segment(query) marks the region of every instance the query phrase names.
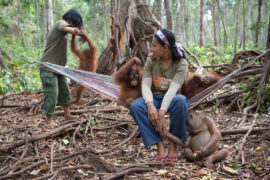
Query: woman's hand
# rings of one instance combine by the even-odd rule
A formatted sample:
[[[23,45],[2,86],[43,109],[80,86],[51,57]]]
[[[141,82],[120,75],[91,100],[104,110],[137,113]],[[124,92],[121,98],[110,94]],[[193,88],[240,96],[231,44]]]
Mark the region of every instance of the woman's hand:
[[[154,102],[148,102],[147,104],[148,114],[148,118],[154,127],[156,128],[157,123],[158,119],[158,113],[156,108],[154,104],[152,103]]]
[[[158,117],[157,126],[155,128],[158,133],[163,134],[165,133],[165,113],[167,113],[163,110],[159,110],[158,113]]]

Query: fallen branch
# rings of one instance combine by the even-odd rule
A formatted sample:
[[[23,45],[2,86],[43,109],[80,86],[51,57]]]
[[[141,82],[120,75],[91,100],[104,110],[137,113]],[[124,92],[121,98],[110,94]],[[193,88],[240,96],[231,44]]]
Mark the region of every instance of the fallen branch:
[[[116,145],[113,147],[109,149],[102,151],[97,152],[99,151],[96,152],[99,154],[101,154],[106,153],[112,151],[112,150],[117,148],[121,146],[131,140],[138,132],[138,126],[136,126],[136,127],[133,131],[131,135],[125,140],[120,143],[121,144]]]
[[[128,169],[115,173],[115,174],[108,177],[104,177],[104,180],[111,180],[118,179],[123,176],[136,172],[147,172],[152,171],[152,168],[146,167],[137,167]]]
[[[104,113],[119,112],[121,112],[121,108],[117,107],[117,108],[106,109],[102,109],[98,110],[99,111],[97,112]],[[71,111],[71,114],[79,114],[91,112],[96,112],[97,110],[98,109],[89,109],[87,110],[75,110]],[[64,113],[64,111],[58,111],[60,112],[55,112],[54,116],[55,115],[63,115]]]
[[[254,125],[255,125],[257,118],[258,114],[255,114],[254,117],[253,121],[248,130],[248,131],[242,140],[242,142],[239,149],[239,155],[241,155],[242,159],[241,157],[242,161],[242,164],[245,164],[245,160],[244,155],[245,157],[244,153],[243,148],[247,138],[251,132]]]
[[[45,163],[46,163],[46,161],[46,160],[42,160],[40,161],[39,161],[28,166],[27,166],[19,171],[18,171],[14,173],[5,175],[6,176],[2,176],[1,175],[0,180],[3,179],[7,179],[11,178],[16,177],[24,173]],[[54,162],[59,162],[70,158],[75,156],[83,154],[88,152],[89,153],[93,153],[94,151],[90,149],[86,149],[88,150],[83,150],[75,153],[64,156],[65,157],[56,158]],[[47,163],[50,163],[50,159],[47,160],[48,161]]]
[[[221,130],[222,137],[224,135],[229,135],[240,134],[244,134],[250,129],[232,129],[228,130]],[[249,133],[254,133],[264,131],[270,131],[270,127],[266,128],[253,128],[251,132]]]
[[[66,129],[73,127],[75,125],[79,124],[79,122],[75,123],[73,123],[64,125],[60,127],[53,129],[47,133],[41,135],[37,135],[28,139],[29,143],[39,140],[48,138],[49,137],[54,135],[58,135],[63,131]],[[7,152],[12,150],[16,148],[26,144],[26,140],[21,140],[9,146],[4,148],[0,148],[0,152]]]
[[[74,166],[70,167],[63,167],[54,172],[53,172],[41,177],[35,178],[32,180],[40,180],[52,177],[53,176],[55,177],[57,174],[63,171],[73,170],[80,169],[94,169],[95,177],[92,179],[96,179],[96,168],[94,166],[86,164],[84,164],[82,165]]]

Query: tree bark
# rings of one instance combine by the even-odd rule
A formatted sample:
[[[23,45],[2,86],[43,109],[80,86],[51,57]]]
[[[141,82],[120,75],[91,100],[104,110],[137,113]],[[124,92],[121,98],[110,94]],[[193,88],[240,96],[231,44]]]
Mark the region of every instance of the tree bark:
[[[109,39],[108,24],[108,18],[107,18],[109,15],[107,7],[108,7],[105,0],[103,0],[104,9],[105,19],[104,27],[105,31],[106,39],[105,44],[108,44]]]
[[[177,12],[176,16],[176,19],[174,28],[174,32],[176,39],[176,41],[183,41],[182,34],[183,31],[182,30],[180,25],[181,23],[181,14],[182,16],[181,5],[180,0],[177,0],[177,7],[176,14]]]
[[[199,43],[200,47],[203,46],[203,7],[204,1],[202,0],[200,0],[200,30],[199,34],[200,38]]]
[[[183,27],[185,34],[185,41],[188,46],[189,44],[189,40],[188,36],[189,38],[188,34],[189,36],[188,31],[188,23],[189,19],[188,15],[187,10],[186,0],[183,0],[182,3],[183,8],[182,8],[184,11],[184,20]]]
[[[35,5],[36,17],[36,21],[37,31],[36,36],[37,34],[36,39],[36,44],[37,48],[40,48],[40,43],[39,28],[39,9],[38,0],[35,0]]]
[[[170,0],[164,0],[164,5],[166,13],[167,27],[167,29],[172,30],[173,28],[172,15],[172,11],[171,4]]]
[[[212,14],[213,20],[213,24],[214,38],[214,46],[217,46],[217,41],[216,26],[216,20],[215,5],[215,0],[213,0],[213,10]]]
[[[246,29],[245,14],[245,0],[242,0],[243,6],[243,35],[242,39],[243,43],[243,50],[245,50],[245,39],[246,41],[245,34]]]
[[[218,1],[218,8],[220,16],[221,21],[223,26],[224,34],[224,44],[223,44],[225,48],[227,45],[227,35],[225,23],[223,18],[221,14],[221,10],[219,0]]]
[[[18,29],[18,35],[22,37],[22,43],[25,48],[27,46],[24,34],[22,21],[21,14],[21,6],[20,1],[18,1],[17,8],[17,13]]]
[[[255,38],[256,36],[255,43],[255,47],[258,47],[258,42],[259,32],[260,26],[261,12],[262,0],[258,0],[258,16],[256,26],[256,31]]]
[[[121,26],[122,32],[122,44],[123,44],[121,52],[123,56],[118,63],[123,64],[127,61],[133,56],[137,56],[141,59],[143,64],[146,59],[144,59],[148,56],[149,50],[149,44],[152,38],[145,38],[152,35],[156,30],[161,28],[159,21],[157,19],[151,12],[142,0],[120,0],[120,12],[121,16],[119,16],[119,22]],[[108,68],[111,59],[112,53],[107,46],[101,54],[98,61],[98,73],[109,74],[113,73],[113,71],[109,71]],[[136,45],[140,44],[137,50]],[[136,47],[135,51],[132,50]]]
[[[252,23],[251,13],[252,13],[253,0],[250,0],[249,3],[249,7],[248,11],[247,20],[248,34],[249,40],[251,40],[252,42],[253,39],[251,27]]]
[[[46,20],[46,33],[47,37],[48,35],[51,30],[53,26],[53,13],[52,0],[46,0],[45,3]]]
[[[237,45],[238,32],[239,18],[239,8],[240,6],[238,1],[237,5],[236,20],[235,36],[234,39],[234,55],[236,53]]]
[[[156,11],[157,17],[157,19],[160,23],[162,27],[163,22],[162,19],[163,16],[162,13],[162,8],[163,10],[162,5],[163,5],[162,0],[156,0],[157,4],[157,13]]]

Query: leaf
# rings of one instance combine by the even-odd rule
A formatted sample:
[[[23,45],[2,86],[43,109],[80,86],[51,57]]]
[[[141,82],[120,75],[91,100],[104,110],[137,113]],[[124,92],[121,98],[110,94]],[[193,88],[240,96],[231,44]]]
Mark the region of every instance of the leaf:
[[[123,163],[125,161],[123,160],[117,160],[118,165],[119,163]]]
[[[39,170],[34,170],[28,174],[32,175],[38,175],[41,169],[37,169]]]
[[[259,146],[255,149],[258,151],[262,151],[264,149],[260,146]]]
[[[63,143],[66,145],[70,144],[68,143],[70,142],[66,139],[63,139]]]
[[[167,174],[168,171],[166,170],[160,170],[158,171],[159,175],[163,175]]]
[[[46,165],[43,165],[39,166],[39,168],[40,170],[45,169],[48,167]]]
[[[200,169],[202,170],[197,171],[192,174],[192,177],[197,177],[201,176],[206,175],[208,174],[206,170]]]
[[[234,168],[242,167],[244,165],[236,163],[231,166]]]
[[[238,174],[238,172],[239,171],[235,170],[234,169],[224,165],[222,168],[223,169],[225,173],[233,175]]]
[[[251,164],[250,164],[249,168],[252,169],[256,169],[256,165],[257,164],[253,163]]]
[[[76,170],[81,174],[85,176],[88,176],[88,174],[83,172],[81,169]]]

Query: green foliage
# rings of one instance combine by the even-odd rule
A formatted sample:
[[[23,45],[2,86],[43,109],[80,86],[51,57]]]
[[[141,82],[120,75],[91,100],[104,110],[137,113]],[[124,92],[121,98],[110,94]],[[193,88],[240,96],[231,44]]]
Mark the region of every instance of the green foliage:
[[[13,41],[9,36],[0,40],[0,46],[3,52],[3,58],[5,59],[10,71],[2,69],[0,72],[0,94],[4,94],[10,92],[19,92],[27,90],[33,92],[40,90],[41,84],[39,74],[39,69],[38,62],[40,50],[38,49],[33,50],[27,49],[22,46],[21,42]]]
[[[193,43],[189,50],[198,58],[203,65],[221,64],[225,63],[229,63],[232,61],[233,55],[233,48],[232,46],[228,46],[226,49],[222,49],[217,47],[210,46],[206,46],[200,47]]]

